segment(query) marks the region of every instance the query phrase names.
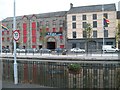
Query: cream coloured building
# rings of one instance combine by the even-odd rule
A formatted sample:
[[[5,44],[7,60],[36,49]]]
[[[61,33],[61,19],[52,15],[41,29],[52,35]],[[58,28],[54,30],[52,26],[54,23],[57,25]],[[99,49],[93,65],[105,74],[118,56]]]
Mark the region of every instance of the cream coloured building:
[[[116,45],[115,42],[116,23],[116,8],[115,4],[109,4],[99,5],[83,6],[77,7],[73,7],[73,4],[71,4],[71,7],[67,14],[67,35],[68,43],[67,41],[68,48],[72,48],[77,47],[82,48],[86,48],[86,45],[88,45],[88,49],[101,49],[101,47],[103,44],[110,45]],[[92,30],[91,29],[91,34],[92,36],[91,41],[88,42],[88,44],[86,43],[88,39],[87,40],[84,31],[85,33],[85,26],[88,22],[91,26]],[[109,25],[105,26],[105,30],[104,30],[103,26],[103,17],[105,17],[110,21]],[[104,31],[104,33],[102,32]],[[103,37],[104,35],[104,39]]]

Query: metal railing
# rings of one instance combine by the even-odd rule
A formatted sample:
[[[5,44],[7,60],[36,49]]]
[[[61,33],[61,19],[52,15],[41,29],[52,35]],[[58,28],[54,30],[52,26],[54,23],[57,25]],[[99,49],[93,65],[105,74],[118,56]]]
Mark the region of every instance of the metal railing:
[[[31,60],[33,61],[24,60],[26,61],[18,59],[17,61],[18,65],[18,82],[21,83],[32,83],[37,84],[43,86],[55,87],[62,88],[120,88],[120,62],[118,61],[98,61],[92,60],[94,61],[89,61],[85,60],[85,62],[77,61],[57,61],[51,60],[53,61],[39,60]],[[8,58],[2,60],[3,64],[3,80],[8,81],[14,81],[13,66],[13,60]],[[73,74],[69,72],[68,67],[69,64],[73,64],[71,63],[77,63],[81,65],[81,72],[77,74]]]

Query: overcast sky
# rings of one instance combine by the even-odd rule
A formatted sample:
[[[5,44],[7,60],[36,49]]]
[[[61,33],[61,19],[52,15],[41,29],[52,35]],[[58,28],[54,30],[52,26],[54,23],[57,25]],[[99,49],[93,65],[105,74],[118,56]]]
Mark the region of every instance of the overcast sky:
[[[15,0],[16,2],[16,16],[26,15],[33,14],[45,13],[50,12],[62,11],[66,11],[69,10],[70,6],[70,2],[71,4],[72,2],[74,7],[81,6],[91,5],[102,4],[106,4],[115,3],[117,7],[118,8],[117,4],[120,0]],[[4,19],[8,17],[13,17],[13,4],[14,0],[0,0],[0,20]]]

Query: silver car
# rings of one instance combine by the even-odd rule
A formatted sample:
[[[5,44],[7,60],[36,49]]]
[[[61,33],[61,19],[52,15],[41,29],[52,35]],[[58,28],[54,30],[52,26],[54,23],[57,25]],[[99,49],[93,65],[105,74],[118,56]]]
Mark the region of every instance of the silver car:
[[[74,52],[78,53],[77,52],[79,53],[80,52],[84,53],[86,51],[83,49],[77,48],[73,48],[69,51]]]

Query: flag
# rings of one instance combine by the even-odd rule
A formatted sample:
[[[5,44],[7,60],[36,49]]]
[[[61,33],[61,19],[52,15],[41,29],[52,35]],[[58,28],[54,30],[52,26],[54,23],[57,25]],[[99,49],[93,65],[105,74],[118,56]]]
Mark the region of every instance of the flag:
[[[7,30],[9,30],[5,25],[1,24],[2,29]]]
[[[105,17],[103,18],[104,26],[106,26],[111,22]]]

